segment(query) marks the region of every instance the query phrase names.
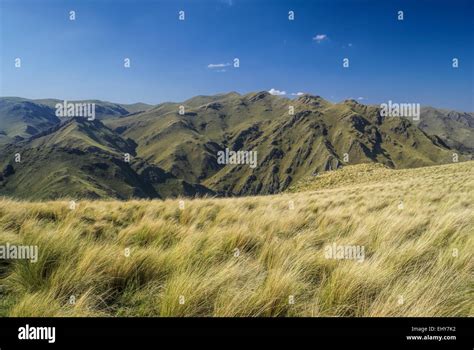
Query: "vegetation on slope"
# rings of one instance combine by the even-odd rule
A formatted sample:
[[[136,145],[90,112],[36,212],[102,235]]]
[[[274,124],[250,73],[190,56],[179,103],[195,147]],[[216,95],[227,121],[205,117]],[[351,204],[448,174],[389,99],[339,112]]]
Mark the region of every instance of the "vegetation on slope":
[[[23,140],[45,131],[61,122],[61,118],[57,118],[55,107],[57,103],[63,103],[64,101],[56,99],[39,99],[35,100],[17,97],[0,97],[0,145]],[[96,100],[84,100],[80,101],[68,101],[74,103],[95,103],[95,114],[97,119],[116,117],[144,111],[149,109],[153,106],[142,103],[128,104],[120,104]]]
[[[474,311],[472,280],[474,239],[473,178],[474,161],[404,171],[375,168],[373,173],[382,175],[369,181],[360,181],[360,171],[356,169],[350,187],[339,171],[328,173],[341,179],[340,185],[328,181],[326,186],[303,184],[308,191],[269,196],[216,199],[177,200],[95,201],[80,201],[73,211],[65,201],[34,203],[5,199],[0,201],[0,243],[39,245],[39,259],[35,264],[24,260],[5,260],[0,263],[0,314],[12,316],[156,316],[470,316]],[[365,247],[365,259],[361,261],[326,259],[325,247],[334,243],[340,245],[356,245]]]
[[[136,146],[132,140],[124,139],[103,125],[100,120],[88,121],[83,118],[71,118],[56,126],[54,130],[33,136],[29,141],[8,145],[0,153],[0,169],[7,169],[0,172],[0,193],[19,199],[39,200],[68,198],[79,199],[115,198],[119,199],[136,198],[158,198],[183,196],[196,196],[214,193],[203,186],[187,183],[158,167],[149,164],[134,156]],[[18,153],[22,157],[18,163],[12,161]],[[129,159],[124,158],[128,154]]]
[[[320,97],[306,94],[292,100],[261,91],[243,95],[232,93],[209,96],[198,96],[179,103],[168,102],[153,106],[142,104],[126,105],[94,100],[82,101],[96,104],[96,119],[93,123],[77,116],[69,128],[61,127],[73,118],[56,118],[54,105],[61,101],[52,99],[32,100],[10,97],[0,99],[0,172],[11,166],[14,170],[10,177],[0,173],[0,195],[32,199],[60,199],[66,196],[81,198],[159,198],[178,195],[191,196],[212,193],[225,196],[272,194],[281,192],[308,176],[348,165],[367,163],[379,163],[396,169],[445,164],[452,162],[454,152],[460,161],[471,159],[469,152],[474,128],[471,114],[444,111],[430,108],[424,109],[419,123],[408,118],[394,117],[381,117],[379,107],[360,104],[354,100],[332,103]],[[218,154],[227,150],[234,151],[255,152],[255,164],[224,164],[218,160]],[[49,172],[44,169],[48,162],[44,155],[54,159],[54,172],[61,175],[61,182],[74,184],[70,187],[55,186]],[[140,163],[139,169],[154,176],[143,176],[136,171],[137,166],[121,165],[125,153],[131,154],[131,163]],[[31,184],[22,180],[34,178],[42,185],[42,189],[31,191]],[[22,155],[21,165],[14,159],[17,152]],[[94,164],[106,164],[109,170],[105,171]],[[77,154],[78,147],[85,153]],[[166,174],[167,182],[161,174]]]
[[[421,117],[418,126],[420,129],[431,135],[436,135],[442,139],[447,145],[464,153],[474,153],[474,113],[450,111],[428,107],[421,108]]]

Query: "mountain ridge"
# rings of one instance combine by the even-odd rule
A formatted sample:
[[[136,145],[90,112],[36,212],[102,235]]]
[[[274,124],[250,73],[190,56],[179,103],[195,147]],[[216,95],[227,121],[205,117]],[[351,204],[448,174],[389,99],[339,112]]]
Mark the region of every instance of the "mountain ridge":
[[[380,107],[362,104],[354,100],[332,103],[319,96],[307,94],[290,99],[272,95],[265,90],[246,94],[228,93],[206,96],[196,96],[183,102],[168,102],[153,106],[144,111],[122,110],[120,105],[97,102],[101,109],[96,120],[90,121],[77,117],[64,120],[51,115],[51,105],[60,100],[42,99],[40,104],[21,98],[0,98],[0,125],[9,126],[9,130],[30,130],[30,134],[14,135],[10,132],[10,142],[5,143],[0,152],[0,170],[8,168],[9,177],[3,173],[0,183],[0,194],[28,196],[28,192],[21,183],[18,172],[46,174],[46,166],[30,159],[37,158],[48,164],[47,154],[55,155],[57,172],[76,183],[72,192],[64,188],[64,194],[122,198],[144,197],[155,198],[184,195],[221,195],[225,196],[269,194],[281,192],[300,179],[351,164],[380,163],[392,168],[408,168],[452,162],[453,152],[458,152],[460,161],[470,159],[471,144],[464,137],[474,131],[471,125],[471,114],[425,108],[418,124],[405,118],[381,117]],[[227,150],[235,152],[257,152],[259,165],[253,169],[246,164],[218,164],[218,153]],[[13,155],[18,152],[28,156],[28,165],[14,163]],[[49,199],[58,194],[59,188],[53,195],[46,188],[40,197]],[[130,164],[121,164],[126,153],[131,157]],[[85,163],[102,164],[102,172]],[[79,190],[82,185],[93,188],[88,192]],[[59,171],[61,167],[70,170],[66,173]],[[12,109],[17,114],[8,114]]]

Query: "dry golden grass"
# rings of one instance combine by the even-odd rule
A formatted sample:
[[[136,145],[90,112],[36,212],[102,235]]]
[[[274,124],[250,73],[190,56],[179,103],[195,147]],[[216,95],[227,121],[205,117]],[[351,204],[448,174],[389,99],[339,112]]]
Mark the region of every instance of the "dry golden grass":
[[[474,161],[450,165],[398,171],[368,167],[370,182],[364,175],[363,167],[348,168],[325,175],[304,183],[298,189],[307,191],[260,197],[184,200],[185,208],[180,210],[177,200],[153,201],[78,201],[76,209],[70,210],[68,201],[37,203],[0,200],[0,243],[39,245],[39,260],[35,263],[23,260],[0,261],[0,315],[9,316],[340,316],[469,316],[474,314],[473,270],[474,226],[473,196],[474,182]],[[365,246],[365,261],[326,259],[323,248],[331,244]]]

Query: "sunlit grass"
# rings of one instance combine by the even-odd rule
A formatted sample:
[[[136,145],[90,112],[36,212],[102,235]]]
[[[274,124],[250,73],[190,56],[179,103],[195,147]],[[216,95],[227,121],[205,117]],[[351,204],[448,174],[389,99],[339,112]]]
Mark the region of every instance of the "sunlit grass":
[[[271,196],[218,199],[184,199],[184,209],[179,209],[178,200],[152,201],[78,201],[75,210],[69,209],[69,201],[34,203],[0,199],[0,243],[38,245],[40,259],[35,263],[23,260],[0,261],[0,314],[6,316],[342,316],[472,316],[474,312],[473,272],[474,230],[474,161],[457,164],[408,170],[393,170],[367,165],[351,167],[307,180],[293,188],[292,192]],[[326,259],[323,248],[331,244],[365,246],[365,261]]]

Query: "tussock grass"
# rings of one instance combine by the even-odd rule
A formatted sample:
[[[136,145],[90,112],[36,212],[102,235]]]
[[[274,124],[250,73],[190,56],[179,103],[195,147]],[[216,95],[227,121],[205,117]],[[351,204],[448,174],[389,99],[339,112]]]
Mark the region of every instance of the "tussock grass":
[[[392,170],[377,166],[362,165],[350,167],[303,181],[290,192],[272,196],[214,199],[184,199],[185,209],[179,209],[178,200],[152,201],[78,201],[76,209],[70,211],[68,201],[42,202],[26,202],[0,199],[0,243],[38,245],[38,262],[11,260],[0,262],[0,314],[4,316],[368,316],[472,316],[474,312],[473,252],[474,244],[474,161],[457,164],[406,170]],[[325,246],[333,244],[365,247],[364,261],[326,259]]]

